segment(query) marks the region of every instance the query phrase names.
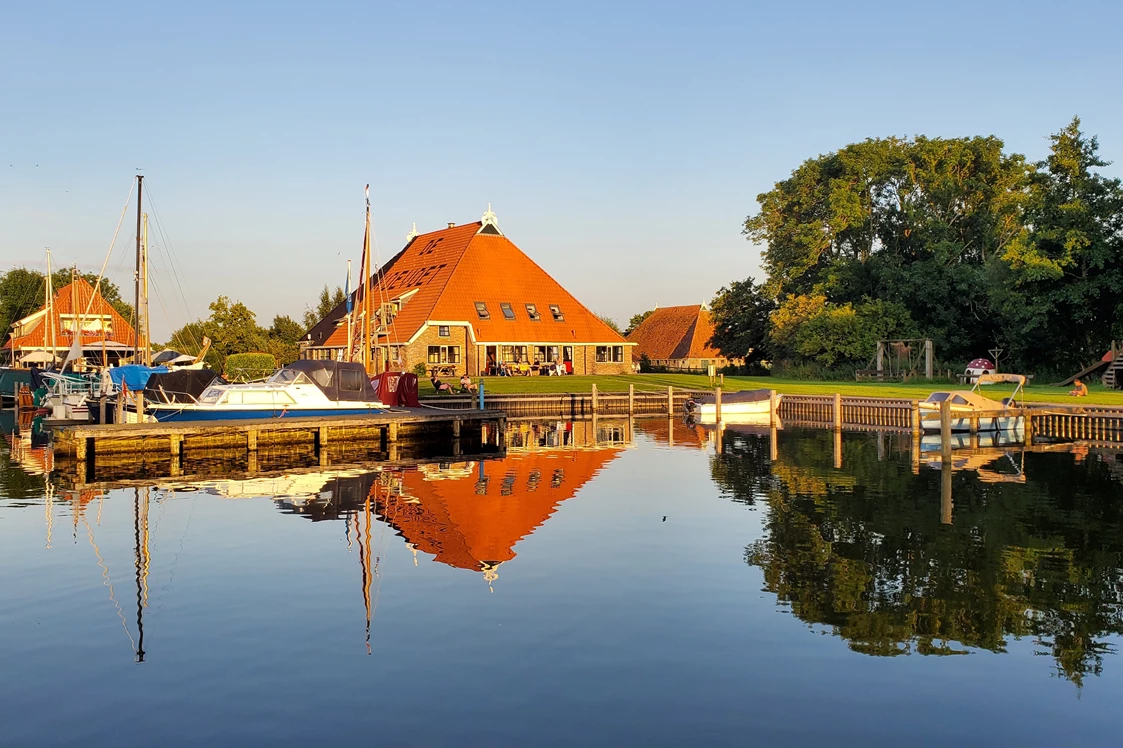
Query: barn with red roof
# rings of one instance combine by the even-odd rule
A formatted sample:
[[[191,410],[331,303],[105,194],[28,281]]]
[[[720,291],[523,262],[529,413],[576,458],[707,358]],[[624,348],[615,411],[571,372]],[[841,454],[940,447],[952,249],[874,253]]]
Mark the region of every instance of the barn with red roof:
[[[632,372],[632,345],[589,310],[500,231],[496,217],[489,209],[481,220],[410,237],[405,247],[373,275],[370,301],[376,311],[375,370],[410,370],[420,363],[439,376],[480,375],[523,364],[543,373],[557,363],[573,374],[619,374]],[[347,309],[344,302],[308,331],[301,343],[302,358],[346,358],[348,349]]]

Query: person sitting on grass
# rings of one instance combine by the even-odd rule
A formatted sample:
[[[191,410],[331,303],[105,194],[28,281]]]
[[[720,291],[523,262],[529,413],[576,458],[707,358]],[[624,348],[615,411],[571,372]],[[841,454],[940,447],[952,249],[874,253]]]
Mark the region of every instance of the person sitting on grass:
[[[477,391],[477,387],[472,381],[468,374],[464,373],[460,379],[460,387],[462,393],[474,393]]]
[[[1074,389],[1070,391],[1070,395],[1074,397],[1083,397],[1088,395],[1088,388],[1080,379],[1076,379],[1074,383]]]
[[[440,379],[432,378],[431,382],[435,390],[438,395],[449,395],[453,394],[450,386],[446,383],[443,383]]]

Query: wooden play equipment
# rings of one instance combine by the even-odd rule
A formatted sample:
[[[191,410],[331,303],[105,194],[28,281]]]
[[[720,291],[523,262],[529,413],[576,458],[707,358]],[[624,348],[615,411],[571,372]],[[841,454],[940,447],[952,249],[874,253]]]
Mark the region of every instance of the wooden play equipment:
[[[856,371],[856,377],[859,381],[863,379],[876,379],[880,381],[904,381],[920,375],[920,366],[923,361],[923,373],[926,380],[933,380],[934,348],[932,340],[928,338],[918,339],[893,339],[877,341],[876,352],[870,363],[872,368]]]

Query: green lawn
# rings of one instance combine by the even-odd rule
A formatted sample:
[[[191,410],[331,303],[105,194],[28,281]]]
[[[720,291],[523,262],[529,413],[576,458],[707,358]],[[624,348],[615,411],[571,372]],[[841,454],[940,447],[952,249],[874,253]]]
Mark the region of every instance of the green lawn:
[[[629,376],[501,377],[486,377],[474,381],[483,381],[486,393],[565,393],[588,392],[594,382],[601,392],[627,391],[629,385],[634,384],[637,390],[664,390],[667,386],[703,390],[710,389],[708,378],[702,375],[676,374],[638,374]],[[726,392],[747,389],[775,389],[782,394],[832,394],[836,392],[849,396],[923,399],[934,390],[967,388],[945,382],[880,383],[874,382],[823,382],[763,377],[726,377],[724,388]],[[1026,401],[1031,402],[1080,403],[1123,406],[1123,391],[1104,390],[1098,383],[1090,386],[1090,395],[1078,401],[1068,395],[1069,389],[1039,385],[1026,387]],[[1012,388],[1005,386],[993,386],[983,389],[986,396],[997,399],[1008,394]],[[421,395],[433,395],[433,389],[428,381],[421,380]]]

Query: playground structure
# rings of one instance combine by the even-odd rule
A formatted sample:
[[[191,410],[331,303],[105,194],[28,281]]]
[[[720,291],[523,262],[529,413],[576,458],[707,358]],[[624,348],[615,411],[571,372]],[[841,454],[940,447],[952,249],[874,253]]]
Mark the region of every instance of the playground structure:
[[[875,379],[879,381],[904,381],[920,375],[920,366],[923,362],[923,374],[926,380],[933,380],[934,348],[931,338],[917,338],[913,339],[898,339],[878,340],[874,357],[869,364],[873,367],[856,371],[856,379]]]

